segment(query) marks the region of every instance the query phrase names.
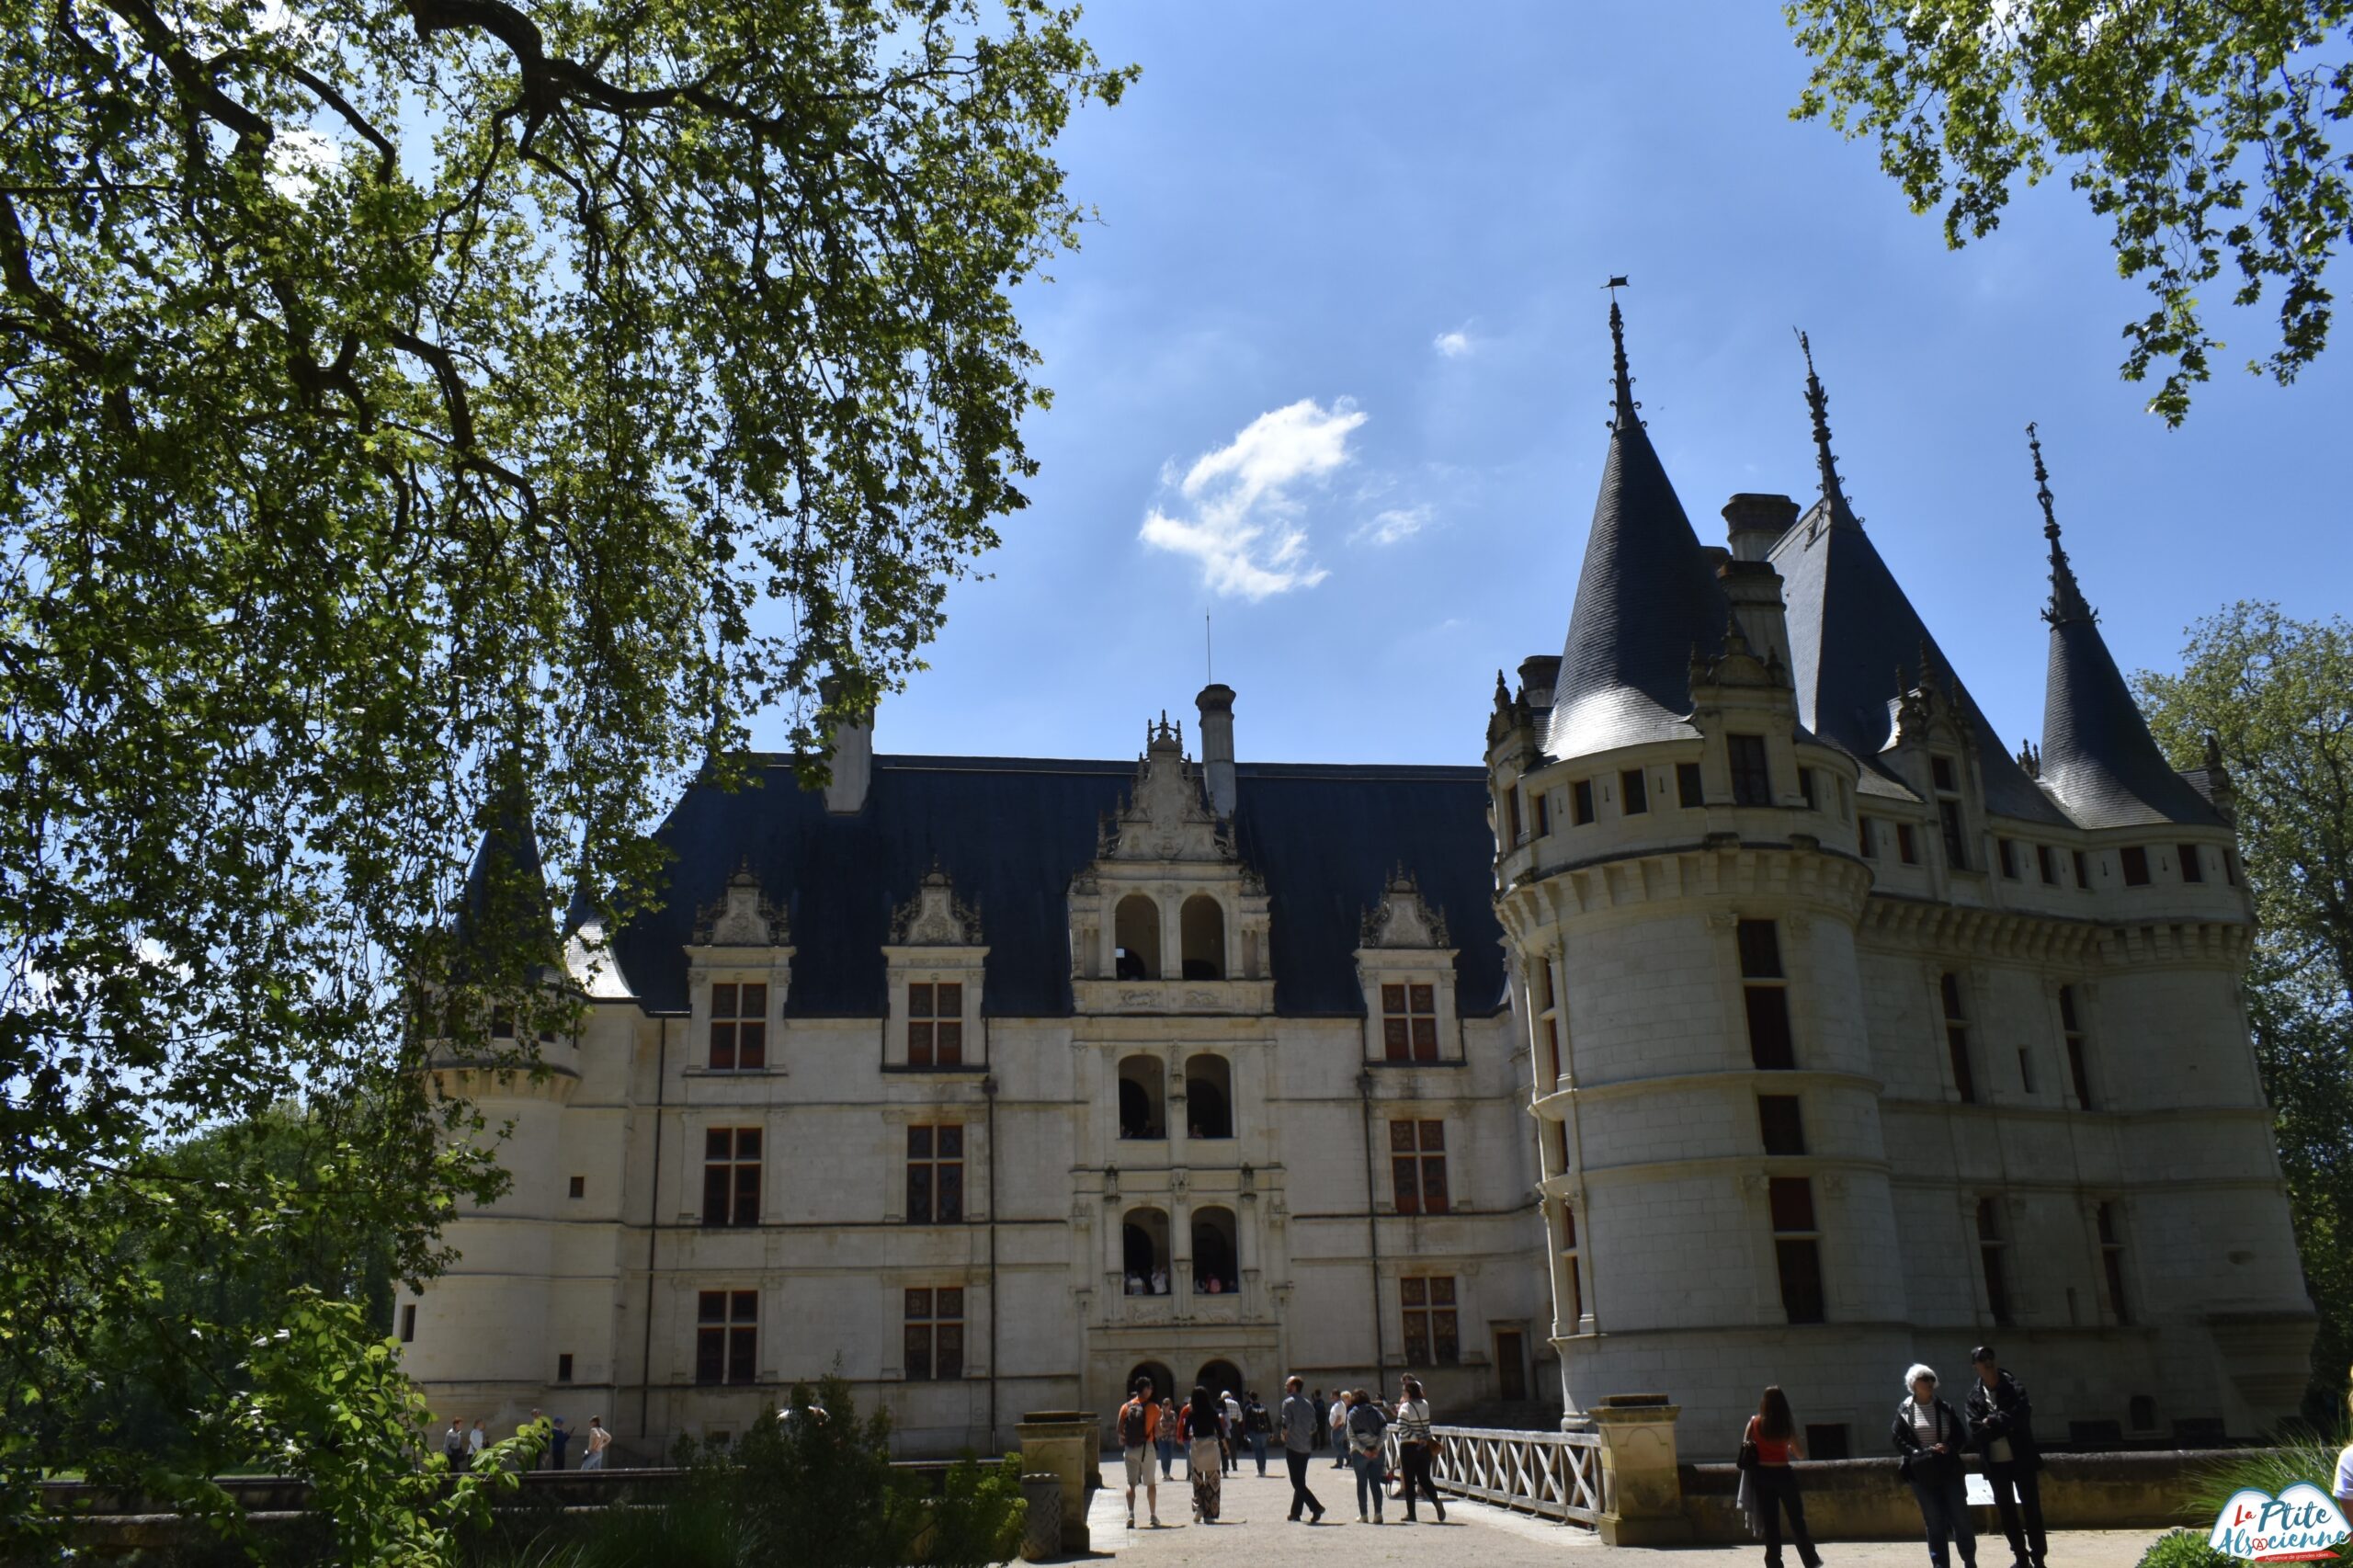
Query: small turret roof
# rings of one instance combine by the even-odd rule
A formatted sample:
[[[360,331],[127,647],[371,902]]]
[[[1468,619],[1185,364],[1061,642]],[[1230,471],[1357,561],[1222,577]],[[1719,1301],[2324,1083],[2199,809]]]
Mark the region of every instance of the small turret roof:
[[[1609,318],[1614,350],[1615,407],[1610,440],[1572,611],[1544,747],[1552,756],[1565,758],[1658,740],[1691,736],[1688,673],[1692,653],[1716,653],[1727,618],[1726,603],[1701,546],[1638,416],[1624,346],[1622,315],[1613,298]]]
[[[2211,803],[2165,759],[2097,628],[2097,615],[2086,601],[2063,545],[2035,426],[2028,426],[2050,558],[2052,592],[2043,618],[2051,624],[2040,767],[2041,784],[2078,824],[2089,828],[2168,824],[2221,824],[2221,817]]]

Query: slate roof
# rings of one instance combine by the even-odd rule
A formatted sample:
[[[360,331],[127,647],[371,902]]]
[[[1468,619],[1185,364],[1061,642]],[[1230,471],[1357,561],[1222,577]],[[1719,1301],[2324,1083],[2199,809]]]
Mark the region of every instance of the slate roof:
[[[1768,558],[1782,574],[1800,721],[1813,733],[1846,751],[1862,765],[1865,792],[1912,794],[1877,761],[1892,735],[1891,700],[1896,696],[1899,668],[1907,683],[1917,682],[1924,646],[1977,744],[1988,812],[2020,821],[2063,825],[2067,819],[2025,773],[1968,692],[1863,529],[1850,514],[1834,522],[1830,508],[1819,503],[1778,542]]]
[[[867,803],[857,814],[828,814],[822,794],[798,788],[789,756],[767,757],[756,786],[733,793],[692,786],[657,834],[676,856],[663,907],[638,917],[614,937],[614,955],[632,991],[650,1011],[681,1011],[688,1006],[685,949],[699,909],[716,900],[728,876],[747,860],[768,899],[786,911],[795,954],[786,1011],[791,1017],[880,1017],[884,1013],[887,923],[936,860],[979,914],[989,951],[983,1008],[992,1017],[1062,1017],[1073,1012],[1066,892],[1074,874],[1096,858],[1098,817],[1113,810],[1135,781],[1134,762],[878,756]],[[1276,1012],[1287,1016],[1362,1016],[1365,1006],[1353,962],[1363,913],[1380,899],[1394,867],[1415,874],[1425,899],[1447,916],[1457,948],[1459,1009],[1472,1017],[1501,1011],[1506,997],[1501,931],[1492,908],[1494,848],[1482,767],[1243,764],[1237,767],[1236,849],[1264,879],[1268,897]]]
[[[1729,605],[1635,409],[1622,339],[1622,318],[1613,302],[1610,319],[1615,346],[1617,410],[1556,683],[1544,750],[1556,758],[1571,758],[1639,743],[1691,736],[1688,673],[1693,650],[1711,655],[1720,649]]]
[[[2051,553],[2052,595],[2044,618],[2051,623],[2040,763],[2041,781],[2075,821],[2086,829],[2179,824],[2222,825],[2222,818],[2204,793],[2174,769],[2162,754],[2098,631],[2096,615],[2084,599],[2049,512],[2048,483],[2041,487]]]

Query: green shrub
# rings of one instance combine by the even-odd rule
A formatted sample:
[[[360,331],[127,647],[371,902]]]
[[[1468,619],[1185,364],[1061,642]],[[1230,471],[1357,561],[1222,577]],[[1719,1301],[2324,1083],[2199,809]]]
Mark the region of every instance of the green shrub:
[[[2216,1551],[2210,1546],[2208,1534],[2186,1528],[2177,1528],[2163,1535],[2151,1544],[2139,1562],[2138,1568],[2235,1568],[2235,1560]]]
[[[2247,1487],[2275,1496],[2298,1481],[2313,1483],[2325,1494],[2330,1490],[2342,1441],[2327,1441],[2316,1436],[2301,1436],[2270,1448],[2246,1449],[2195,1473],[2183,1511],[2185,1517],[2210,1528],[2234,1494]]]

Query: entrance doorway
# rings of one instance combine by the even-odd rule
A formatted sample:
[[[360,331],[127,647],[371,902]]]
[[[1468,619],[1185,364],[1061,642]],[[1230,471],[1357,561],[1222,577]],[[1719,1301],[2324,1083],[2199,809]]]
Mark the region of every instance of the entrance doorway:
[[[1122,1403],[1132,1395],[1138,1377],[1149,1377],[1152,1381],[1154,1401],[1176,1399],[1181,1401],[1182,1393],[1176,1389],[1175,1375],[1165,1364],[1154,1361],[1143,1361],[1131,1368],[1122,1386]]]
[[[1524,1361],[1524,1335],[1518,1329],[1497,1329],[1495,1334],[1495,1355],[1498,1376],[1498,1396],[1504,1402],[1524,1402],[1528,1397],[1528,1387]]]
[[[1239,1399],[1245,1398],[1247,1392],[1242,1371],[1229,1360],[1219,1358],[1203,1363],[1197,1375],[1196,1383],[1205,1388],[1213,1398],[1230,1391]]]

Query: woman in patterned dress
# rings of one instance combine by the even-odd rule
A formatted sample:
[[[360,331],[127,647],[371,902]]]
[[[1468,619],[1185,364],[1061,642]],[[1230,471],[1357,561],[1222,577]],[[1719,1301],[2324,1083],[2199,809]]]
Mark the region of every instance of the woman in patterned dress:
[[[1215,1397],[1203,1386],[1197,1384],[1179,1419],[1179,1437],[1187,1443],[1194,1518],[1208,1525],[1217,1523],[1222,1499],[1221,1446],[1225,1426],[1225,1417]]]

